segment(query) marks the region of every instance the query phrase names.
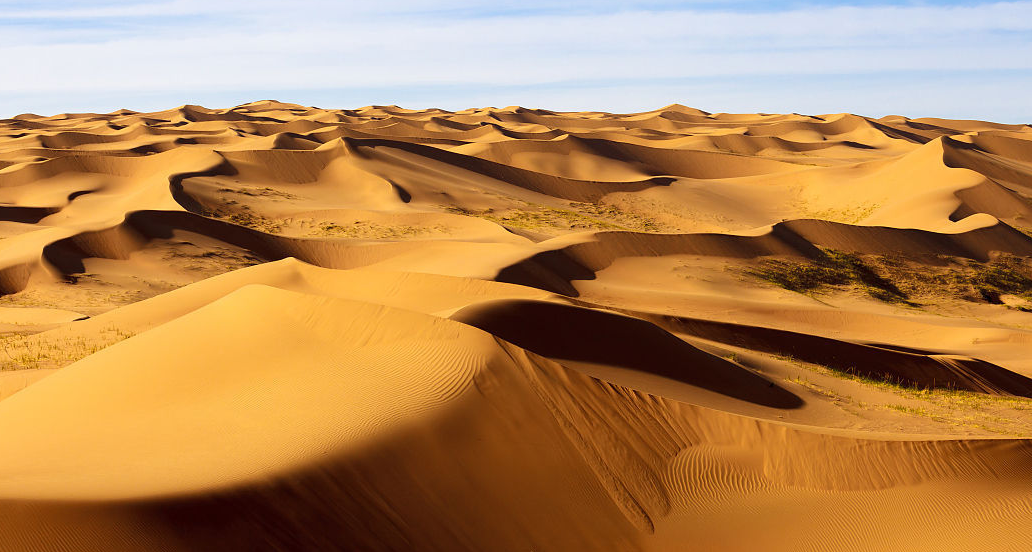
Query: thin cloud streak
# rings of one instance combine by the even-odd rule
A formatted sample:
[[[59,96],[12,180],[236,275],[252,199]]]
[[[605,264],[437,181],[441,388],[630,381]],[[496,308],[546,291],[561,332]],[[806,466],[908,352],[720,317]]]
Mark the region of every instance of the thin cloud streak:
[[[0,81],[0,98],[5,105],[34,93],[110,92],[124,96],[128,106],[135,95],[173,90],[226,91],[465,86],[489,94],[492,87],[533,87],[538,95],[549,88],[568,89],[580,82],[637,80],[646,82],[685,78],[755,78],[792,74],[812,80],[820,75],[913,74],[915,84],[929,72],[1009,71],[1032,77],[1032,2],[1011,2],[966,6],[901,5],[808,7],[761,13],[723,8],[723,3],[638,2],[629,8],[605,1],[603,13],[502,13],[463,17],[447,12],[476,7],[470,0],[434,4],[439,12],[427,12],[423,2],[393,0],[371,8],[321,0],[308,0],[287,4],[256,0],[243,13],[222,3],[179,0],[173,2],[98,4],[78,2],[62,13],[45,7],[18,10],[0,2],[0,52],[10,77]],[[934,91],[961,109],[972,100],[947,89]],[[530,2],[523,10],[543,9],[544,2]],[[765,91],[751,90],[759,103]]]

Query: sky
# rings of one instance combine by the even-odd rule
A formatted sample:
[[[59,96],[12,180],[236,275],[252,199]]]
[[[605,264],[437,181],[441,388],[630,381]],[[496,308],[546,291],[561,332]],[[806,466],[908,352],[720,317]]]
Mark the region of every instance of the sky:
[[[1032,123],[1032,2],[911,1],[599,0],[495,0],[247,0],[0,0],[0,118],[22,113],[109,112],[123,107],[145,112],[189,104],[221,108],[266,98],[333,109],[393,104],[409,108],[438,107],[453,110],[474,107],[518,105],[556,110],[647,111],[675,102],[712,112],[841,113],[982,119],[1010,123]]]

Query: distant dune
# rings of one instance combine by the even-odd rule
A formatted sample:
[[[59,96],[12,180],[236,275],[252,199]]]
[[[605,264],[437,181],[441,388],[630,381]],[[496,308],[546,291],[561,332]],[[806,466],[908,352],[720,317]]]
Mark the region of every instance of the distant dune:
[[[0,544],[2,552],[420,550],[435,551],[1032,550],[1032,126],[973,121],[832,115],[713,114],[676,104],[645,113],[557,112],[516,107],[446,111],[377,106],[348,110],[260,101],[221,111],[190,105],[155,113],[24,115],[0,121]]]

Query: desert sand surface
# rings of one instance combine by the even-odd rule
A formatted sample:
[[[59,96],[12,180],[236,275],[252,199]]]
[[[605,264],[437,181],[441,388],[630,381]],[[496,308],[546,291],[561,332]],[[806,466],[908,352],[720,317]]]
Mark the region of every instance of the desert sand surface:
[[[189,105],[154,113],[23,115],[0,121],[0,546],[3,552],[258,551],[649,551],[1032,550],[1032,126],[973,121],[851,115],[713,114],[676,104],[645,113],[560,112],[514,107],[443,111],[381,106],[334,110],[263,100],[225,110]]]

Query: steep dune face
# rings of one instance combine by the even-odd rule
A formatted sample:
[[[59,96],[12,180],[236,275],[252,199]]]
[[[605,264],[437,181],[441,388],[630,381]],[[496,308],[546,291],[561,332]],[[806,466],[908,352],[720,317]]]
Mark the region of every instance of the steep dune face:
[[[1032,543],[1032,330],[1032,127],[979,122],[833,115],[712,114],[676,104],[640,114],[566,113],[512,106],[454,112],[379,106],[337,111],[264,100],[221,111],[190,105],[155,113],[25,115],[0,122],[0,547],[3,551],[372,550],[752,550],[759,541],[772,550],[1020,550]]]
[[[744,490],[705,481],[713,461],[722,470],[742,471],[743,487],[797,493],[843,490],[869,493],[912,486],[911,495],[940,480],[995,481],[997,469],[1006,469],[1010,483],[1026,485],[1032,475],[1032,444],[984,441],[873,442],[803,432],[670,401],[588,378],[457,322],[385,307],[247,286],[200,309],[72,365],[0,404],[0,418],[9,452],[2,458],[0,492],[7,549],[62,550],[68,546],[117,550],[213,547],[231,550],[290,547],[451,549],[455,548],[518,550],[533,546],[623,550],[665,537],[655,524],[709,500],[726,500]],[[216,531],[186,529],[202,522],[226,523]],[[36,542],[44,528],[62,540]],[[912,463],[903,469],[890,463],[904,455]],[[677,360],[704,370],[699,358]],[[170,535],[165,543],[146,543],[155,535]],[[275,354],[258,344],[275,339]],[[420,511],[434,503],[447,506],[436,512]],[[169,354],[186,341],[190,352]],[[254,525],[239,526],[241,511]],[[714,447],[730,456],[712,458]]]

